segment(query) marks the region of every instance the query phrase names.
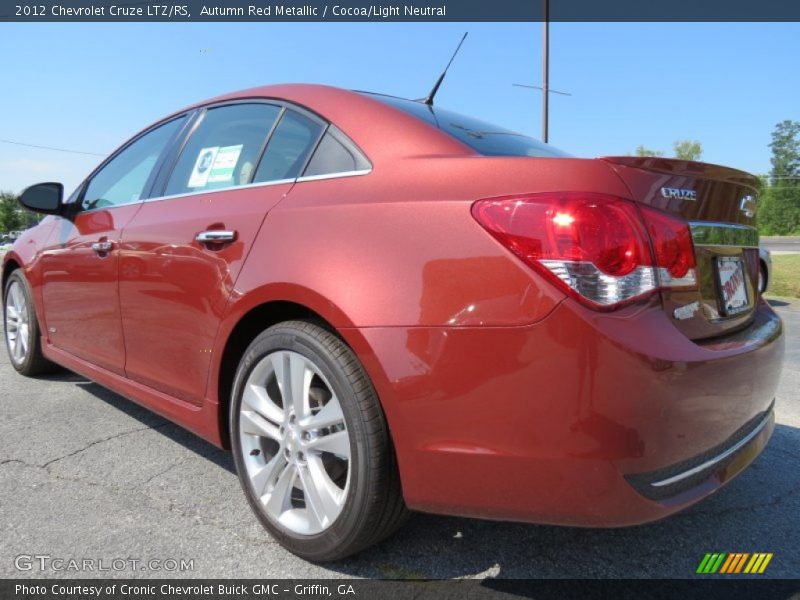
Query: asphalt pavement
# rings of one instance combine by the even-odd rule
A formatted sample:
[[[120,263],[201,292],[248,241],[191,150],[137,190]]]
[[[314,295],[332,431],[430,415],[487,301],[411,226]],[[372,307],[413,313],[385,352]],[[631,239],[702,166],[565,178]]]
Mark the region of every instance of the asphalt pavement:
[[[773,552],[766,576],[800,578],[800,305],[774,301],[787,326],[787,358],[778,394],[776,431],[766,450],[746,472],[719,493],[687,511],[654,524],[618,530],[582,529],[493,522],[418,514],[392,539],[347,561],[324,565],[309,564],[284,550],[257,524],[239,487],[230,456],[171,423],[71,372],[38,379],[25,379],[14,372],[4,351],[0,352],[0,577],[94,577],[98,576],[303,578],[374,577],[386,578],[521,577],[692,577],[705,552]],[[71,571],[69,559],[92,559],[95,571]],[[121,561],[160,561],[161,570],[143,570]],[[176,573],[170,559],[192,561],[192,570]]]

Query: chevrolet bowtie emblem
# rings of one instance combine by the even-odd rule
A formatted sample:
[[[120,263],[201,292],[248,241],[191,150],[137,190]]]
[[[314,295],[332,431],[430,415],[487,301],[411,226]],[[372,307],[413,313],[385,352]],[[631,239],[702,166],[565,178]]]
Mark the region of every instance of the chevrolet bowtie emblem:
[[[755,198],[751,195],[747,195],[742,198],[740,202],[740,211],[744,213],[749,219],[755,216],[756,208],[756,202]]]

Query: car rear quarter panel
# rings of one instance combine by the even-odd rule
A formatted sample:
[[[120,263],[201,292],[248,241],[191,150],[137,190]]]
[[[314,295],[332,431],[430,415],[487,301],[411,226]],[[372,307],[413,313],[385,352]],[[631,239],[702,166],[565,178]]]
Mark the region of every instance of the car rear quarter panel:
[[[508,326],[534,323],[547,315],[564,296],[489,236],[470,215],[471,204],[480,198],[565,189],[583,190],[598,189],[621,196],[625,189],[605,165],[570,159],[499,159],[476,157],[401,158],[391,166],[379,164],[367,175],[297,183],[282,202],[270,212],[235,288],[240,300],[267,284],[279,283],[308,290],[325,299],[322,314],[336,327],[413,326]]]
[[[565,297],[487,234],[471,215],[471,204],[479,198],[561,190],[596,191],[622,196],[626,189],[606,164],[578,159],[503,159],[472,156],[403,157],[389,163],[375,161],[371,174],[297,183],[282,202],[270,211],[235,286],[215,347],[216,359],[210,381],[219,381],[220,362],[227,339],[238,322],[251,310],[267,302],[288,301],[308,307],[334,326],[357,352],[379,390],[390,428],[394,428],[397,404],[396,387],[379,384],[388,380],[384,364],[374,358],[367,333],[374,328],[436,330],[501,329],[532,325],[545,319]],[[398,339],[397,355],[406,356],[407,342]],[[407,445],[398,438],[397,449],[402,462]],[[208,400],[223,403],[212,388]]]

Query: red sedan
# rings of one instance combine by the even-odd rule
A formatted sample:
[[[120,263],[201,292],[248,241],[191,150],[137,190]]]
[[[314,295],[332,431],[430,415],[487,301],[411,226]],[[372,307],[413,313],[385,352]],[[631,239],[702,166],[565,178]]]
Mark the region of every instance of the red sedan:
[[[231,448],[245,494],[259,520],[288,549],[311,560],[338,559],[390,536],[411,510],[545,523],[605,527],[637,524],[665,517],[706,497],[743,470],[762,451],[774,428],[773,402],[784,347],[781,321],[758,293],[759,257],[754,218],[758,180],[747,173],[715,165],[657,158],[576,159],[536,140],[421,102],[313,85],[285,85],[236,92],[177,112],[140,133],[103,162],[67,200],[59,184],[32,185],[19,198],[27,208],[52,215],[20,238],[3,260],[5,338],[14,368],[34,376],[58,363],[148,407],[221,447]]]

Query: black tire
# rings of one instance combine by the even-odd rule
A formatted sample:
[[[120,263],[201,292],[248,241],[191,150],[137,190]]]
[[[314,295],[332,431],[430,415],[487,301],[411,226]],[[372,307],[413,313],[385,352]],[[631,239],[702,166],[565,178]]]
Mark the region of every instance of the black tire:
[[[30,287],[22,270],[17,268],[8,278],[3,293],[3,300],[4,334],[8,321],[6,317],[8,294],[12,285],[16,284],[25,300],[25,308],[27,316],[28,333],[27,338],[27,351],[23,359],[19,361],[13,356],[9,338],[7,333],[4,337],[9,356],[10,363],[21,374],[27,376],[33,376],[51,373],[58,370],[58,366],[45,358],[42,352],[40,330]]]
[[[234,459],[241,484],[250,505],[265,528],[288,550],[305,559],[318,562],[342,559],[378,542],[393,533],[405,520],[409,513],[403,501],[396,461],[386,421],[374,388],[358,359],[349,347],[333,333],[310,322],[290,321],[273,326],[261,333],[249,346],[239,364],[234,383],[229,422]],[[350,440],[350,481],[341,512],[328,528],[314,535],[301,535],[273,519],[252,489],[246,470],[239,431],[239,418],[245,382],[253,369],[268,355],[277,351],[288,351],[300,354],[314,364],[329,382],[339,400]]]
[[[768,279],[768,271],[766,265],[763,261],[760,261],[759,269],[760,269],[759,289],[759,293],[762,294],[765,292],[769,284]]]

